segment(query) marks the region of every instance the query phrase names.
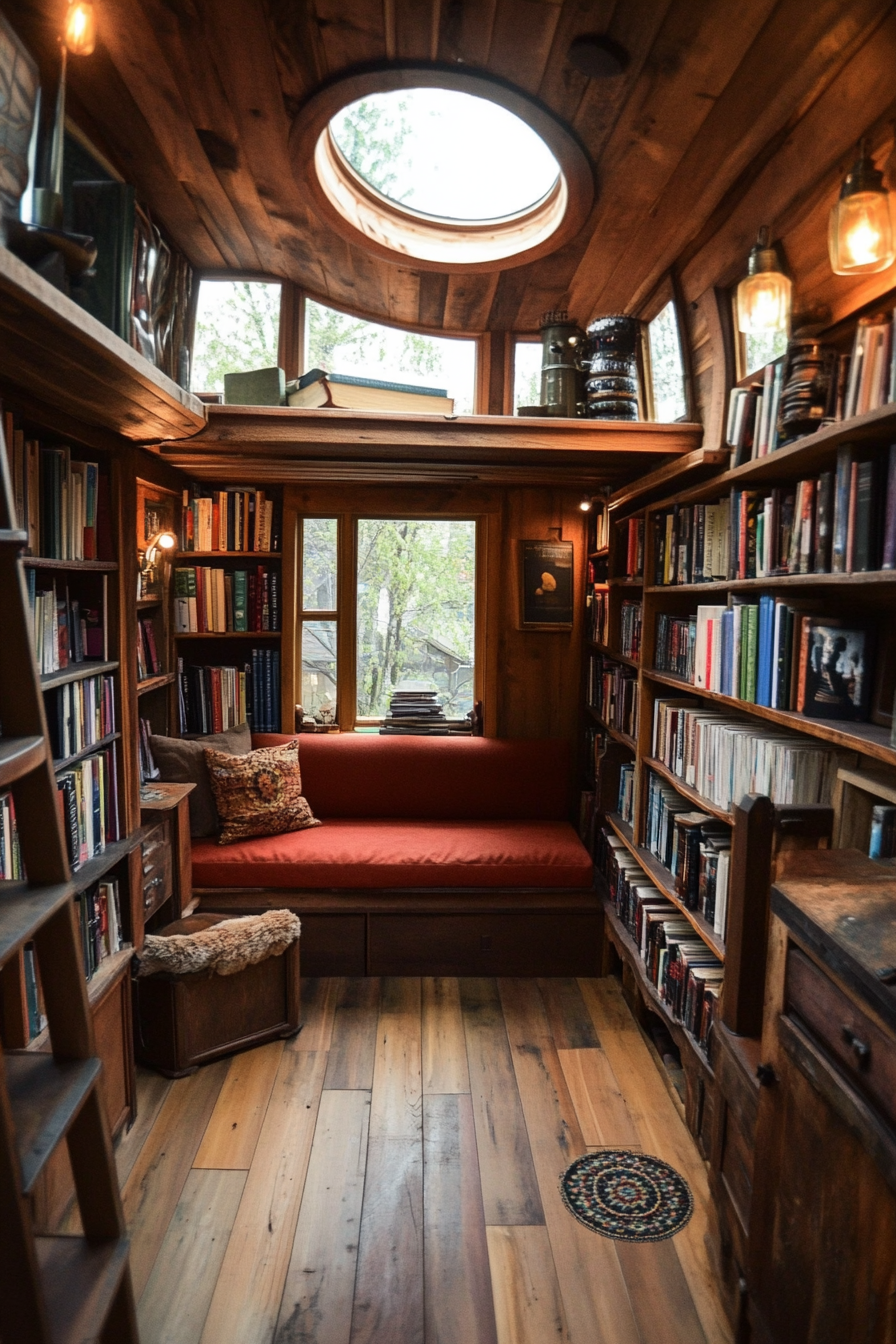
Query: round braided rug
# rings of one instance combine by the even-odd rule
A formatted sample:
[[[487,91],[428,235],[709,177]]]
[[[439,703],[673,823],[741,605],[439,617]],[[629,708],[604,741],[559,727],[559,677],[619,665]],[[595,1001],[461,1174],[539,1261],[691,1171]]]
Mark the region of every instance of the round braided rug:
[[[563,1199],[571,1213],[588,1228],[608,1238],[638,1242],[659,1241],[675,1235],[688,1221],[693,1211],[693,1198],[688,1184],[678,1172],[658,1158],[623,1149],[605,1149],[577,1158],[562,1176],[560,1186]]]

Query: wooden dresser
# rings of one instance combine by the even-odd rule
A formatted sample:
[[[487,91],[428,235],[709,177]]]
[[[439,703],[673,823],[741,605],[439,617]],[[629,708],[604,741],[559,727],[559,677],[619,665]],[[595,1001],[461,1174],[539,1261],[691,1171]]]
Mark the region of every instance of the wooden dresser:
[[[896,1342],[896,874],[852,850],[806,855],[799,874],[772,886],[772,915],[749,1240],[749,1320],[755,1344],[844,1344],[848,1341]]]

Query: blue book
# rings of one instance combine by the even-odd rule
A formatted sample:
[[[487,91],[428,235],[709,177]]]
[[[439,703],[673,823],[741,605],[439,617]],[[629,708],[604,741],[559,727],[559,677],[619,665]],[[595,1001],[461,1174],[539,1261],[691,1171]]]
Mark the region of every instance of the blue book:
[[[729,607],[722,613],[721,622],[721,662],[720,689],[722,694],[731,695],[732,675],[733,610]]]
[[[756,703],[762,706],[771,707],[772,639],[772,632],[774,616],[774,599],[768,596],[762,596],[759,603],[759,625]]]

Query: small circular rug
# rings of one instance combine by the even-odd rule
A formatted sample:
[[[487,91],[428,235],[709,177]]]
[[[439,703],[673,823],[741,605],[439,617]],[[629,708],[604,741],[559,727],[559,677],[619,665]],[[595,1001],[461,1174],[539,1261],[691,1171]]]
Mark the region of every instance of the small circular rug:
[[[570,1212],[588,1228],[608,1238],[638,1242],[659,1241],[673,1236],[688,1222],[693,1210],[693,1198],[688,1184],[678,1172],[658,1158],[623,1149],[607,1149],[584,1155],[571,1164],[561,1179],[561,1193]]]

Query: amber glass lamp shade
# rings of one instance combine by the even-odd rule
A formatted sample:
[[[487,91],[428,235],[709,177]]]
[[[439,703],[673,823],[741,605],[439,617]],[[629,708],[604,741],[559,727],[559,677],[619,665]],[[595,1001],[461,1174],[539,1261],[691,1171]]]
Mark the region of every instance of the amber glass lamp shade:
[[[784,272],[778,249],[769,245],[767,228],[763,228],[749,258],[748,274],[738,285],[736,299],[738,330],[744,333],[756,334],[788,330],[791,310],[792,282]]]
[[[73,55],[86,56],[94,52],[96,40],[96,22],[94,5],[88,0],[70,0],[66,14],[63,43],[68,52]]]
[[[890,196],[884,185],[882,173],[875,168],[862,145],[859,158],[844,181],[839,199],[832,209],[829,224],[829,253],[834,274],[847,275],[879,272],[888,268],[896,258]]]

